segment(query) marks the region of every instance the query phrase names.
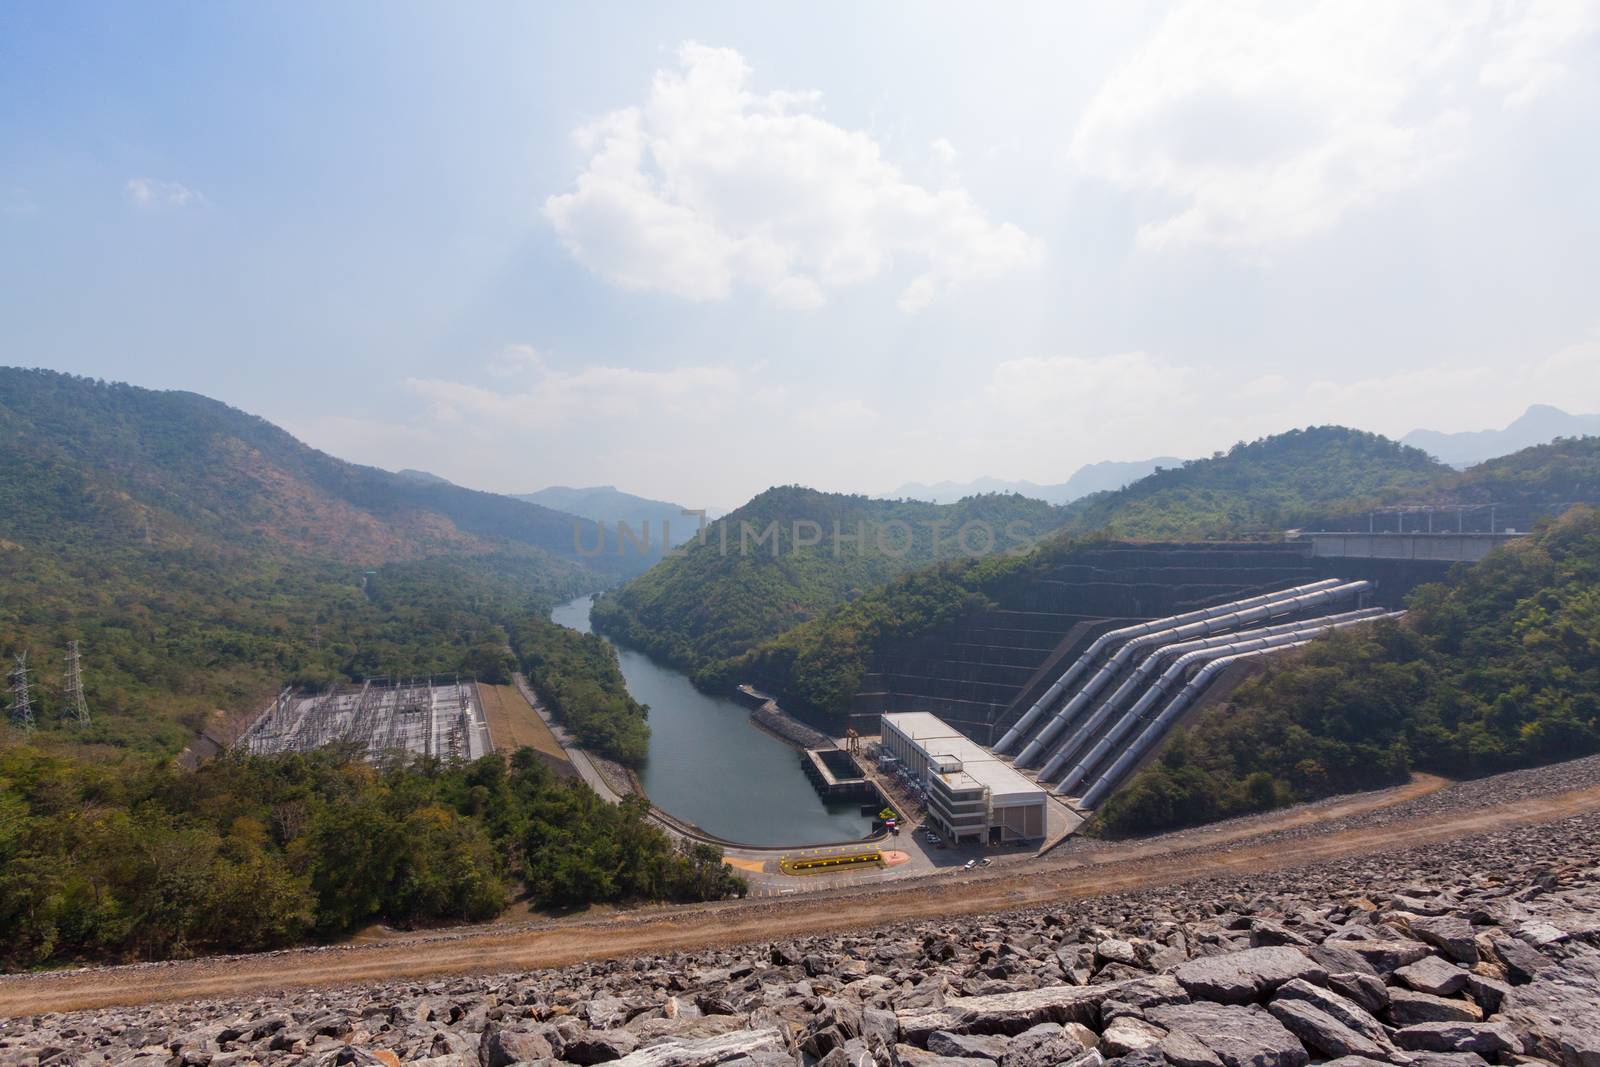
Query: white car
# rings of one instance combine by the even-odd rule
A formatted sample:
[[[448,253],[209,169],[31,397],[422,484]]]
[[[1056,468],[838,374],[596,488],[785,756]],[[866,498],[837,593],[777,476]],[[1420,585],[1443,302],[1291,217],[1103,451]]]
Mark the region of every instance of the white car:
[[[973,870],[977,865],[977,859],[970,859],[963,867],[964,870]]]

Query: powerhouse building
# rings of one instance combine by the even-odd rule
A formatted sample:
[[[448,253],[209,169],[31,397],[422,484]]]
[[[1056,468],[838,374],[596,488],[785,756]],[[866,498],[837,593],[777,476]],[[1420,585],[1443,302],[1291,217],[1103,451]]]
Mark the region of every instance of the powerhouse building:
[[[914,778],[925,784],[929,818],[943,835],[958,841],[985,840],[997,842],[1043,838],[1046,824],[1046,795],[1040,787],[993,754],[935,716],[925,712],[889,713],[882,715],[881,736],[884,752],[901,763]]]

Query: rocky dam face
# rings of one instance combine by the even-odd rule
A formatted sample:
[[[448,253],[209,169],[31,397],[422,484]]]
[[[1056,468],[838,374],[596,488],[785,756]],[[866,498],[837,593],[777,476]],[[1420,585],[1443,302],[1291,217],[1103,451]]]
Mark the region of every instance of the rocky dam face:
[[[1420,1067],[1531,1064],[1589,1067],[1600,1060],[1600,818],[1592,804],[1577,815],[1249,877],[1205,878],[1010,912],[902,922],[885,913],[881,926],[584,963],[557,969],[376,983],[147,1006],[14,1016],[0,1023],[0,1064],[136,1064],[142,1067],[237,1067],[248,1064],[419,1064],[431,1067],[507,1067],[512,1064],[639,1067],[1298,1067],[1310,1064],[1414,1064]],[[1381,828],[1403,818],[1513,807],[1534,814],[1547,799],[1600,793],[1600,758],[1460,785],[1332,826]],[[0,983],[0,1005],[33,989],[71,988],[70,976],[27,975]],[[337,976],[340,948],[295,953],[300,981],[316,982],[321,961]],[[177,964],[119,968],[129,1000]],[[1268,846],[1323,832],[1293,823],[1260,839]],[[1009,878],[1050,878],[1048,869],[1017,868]],[[229,962],[217,960],[207,972],[225,976]]]

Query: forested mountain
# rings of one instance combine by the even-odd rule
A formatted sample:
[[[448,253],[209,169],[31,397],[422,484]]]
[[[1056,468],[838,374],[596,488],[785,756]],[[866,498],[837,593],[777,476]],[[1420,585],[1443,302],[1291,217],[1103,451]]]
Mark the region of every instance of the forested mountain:
[[[1068,506],[1068,529],[1078,532],[1103,532],[1116,537],[1154,540],[1274,535],[1339,502],[1428,485],[1450,471],[1424,453],[1371,433],[1326,425],[1288,432],[1237,445],[1226,452],[1156,472],[1118,491],[1093,495]]]
[[[1418,588],[1403,621],[1353,629],[1313,643],[1302,653],[1278,659],[1190,729],[1176,733],[1156,761],[1104,804],[1100,819],[1111,831],[1140,832],[1196,823],[1319,796],[1399,782],[1413,767],[1459,778],[1600,752],[1600,512],[1580,506],[1528,539],[1504,545],[1479,564],[1454,569],[1446,583]]]
[[[880,500],[790,486],[770,489],[707,528],[704,539],[596,601],[593,617],[597,629],[677,665],[696,671],[708,670],[797,624],[849,600],[902,573],[934,561],[984,549],[1001,552],[1014,549],[1060,525],[1060,510],[1020,496],[982,495],[950,505]],[[970,522],[965,546],[959,542],[959,532]]]
[[[1499,530],[1509,525],[1526,530],[1539,520],[1551,518],[1573,504],[1600,505],[1600,436],[1562,438],[1488,461],[1462,471],[1447,470],[1425,485],[1390,489],[1367,498],[1347,502],[1308,521],[1323,529],[1366,529],[1372,509],[1401,504],[1470,507],[1478,510],[1464,512],[1458,520],[1466,530],[1483,532],[1492,521]],[[1449,525],[1448,515],[1438,521]]]
[[[1228,453],[1154,475],[1122,491],[1091,498],[1066,509],[1073,519],[1067,529],[1028,557],[952,563],[907,574],[765,642],[719,668],[717,682],[752,680],[780,694],[791,709],[826,716],[844,711],[874,651],[883,642],[917,636],[989,604],[1005,583],[1023,581],[1066,559],[1074,545],[1064,538],[1280,535],[1283,526],[1267,526],[1267,516],[1324,526],[1359,517],[1363,529],[1376,487],[1396,486],[1375,497],[1414,500],[1494,500],[1506,505],[1506,514],[1551,517],[1573,500],[1600,504],[1600,439],[1556,442],[1459,473],[1373,435],[1337,428],[1321,428],[1280,435],[1236,447]],[[1221,515],[1239,515],[1240,527],[1216,526]],[[1313,503],[1330,500],[1329,515],[1316,517]]]
[[[167,753],[180,749],[218,708],[248,707],[286,680],[322,681],[398,672],[503,672],[508,624],[614,577],[574,554],[571,517],[522,502],[348,464],[306,447],[265,421],[194,394],[161,392],[41,371],[0,369],[0,654],[32,653],[37,711],[46,734]],[[61,655],[70,639],[82,640],[93,727],[68,734],[59,727]],[[615,568],[612,556],[594,563]]]
[[[612,486],[578,488],[553,486],[532,493],[515,495],[518,499],[607,524],[614,531],[616,522],[626,522],[634,533],[648,536],[649,544],[660,550],[664,530],[670,531],[672,544],[681,544],[696,534],[699,523],[695,516],[683,515],[683,505],[643,497],[621,491]]]
[[[573,516],[522,501],[344,462],[308,447],[265,420],[193,393],[155,391],[45,371],[0,367],[0,502],[8,529],[23,539],[62,535],[158,545],[268,545],[349,563],[375,564],[444,553],[475,554],[527,548],[576,561]],[[640,564],[610,555],[584,564],[619,569]]]
[[[1600,434],[1600,414],[1573,415],[1551,405],[1535,404],[1503,429],[1447,433],[1424,429],[1414,430],[1401,439],[1402,443],[1422,449],[1451,466],[1466,467],[1533,446],[1552,442],[1558,438]]]

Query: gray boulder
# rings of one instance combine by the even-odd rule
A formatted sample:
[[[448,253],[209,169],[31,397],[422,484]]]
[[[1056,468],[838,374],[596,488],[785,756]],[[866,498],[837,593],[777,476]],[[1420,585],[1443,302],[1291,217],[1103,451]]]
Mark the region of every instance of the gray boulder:
[[[1030,1028],[1012,1039],[1001,1060],[1001,1067],[1050,1067],[1072,1059],[1085,1051],[1085,1044],[1073,1033],[1054,1023],[1044,1023]]]
[[[1418,992],[1447,997],[1457,993],[1467,986],[1469,973],[1435,955],[1430,955],[1394,970],[1394,977]]]
[[[1202,1003],[1156,1007],[1150,1011],[1150,1021],[1172,1032],[1180,1032],[1194,1037],[1211,1050],[1226,1067],[1306,1067],[1309,1057],[1303,1044],[1268,1012],[1255,1005],[1239,1006]]]
[[[1500,1023],[1472,1022],[1429,1022],[1405,1027],[1395,1032],[1395,1042],[1401,1049],[1430,1052],[1471,1052],[1487,1058],[1520,1051],[1520,1041],[1508,1027]]]
[[[1194,959],[1177,967],[1173,975],[1192,997],[1224,1003],[1241,1004],[1261,999],[1289,981],[1300,979],[1324,985],[1327,980],[1327,972],[1298,949],[1288,946],[1268,946],[1217,956]]]
[[[1322,1057],[1334,1057],[1356,1055],[1377,1059],[1385,1059],[1390,1051],[1385,1044],[1353,1029],[1311,1003],[1303,1000],[1279,998],[1268,1005],[1269,1012],[1313,1054]]]
[[[1483,1017],[1482,1012],[1473,1001],[1462,999],[1449,999],[1396,987],[1390,989],[1391,1000],[1387,1013],[1390,1022],[1398,1027],[1422,1023],[1463,1021],[1468,1022],[1480,1021]]]
[[[935,1031],[927,1040],[927,1050],[944,1057],[961,1058],[979,1058],[999,1062],[1006,1051],[1010,1038],[1000,1035],[954,1034],[944,1031]]]

